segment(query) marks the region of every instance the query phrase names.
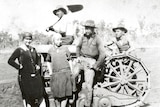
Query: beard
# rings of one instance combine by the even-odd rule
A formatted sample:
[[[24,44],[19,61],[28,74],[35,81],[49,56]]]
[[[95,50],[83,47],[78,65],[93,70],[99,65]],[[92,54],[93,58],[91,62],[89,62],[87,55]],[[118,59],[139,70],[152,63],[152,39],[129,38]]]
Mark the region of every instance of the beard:
[[[91,33],[89,34],[90,33],[85,33],[84,36],[88,38],[89,38],[93,35]]]

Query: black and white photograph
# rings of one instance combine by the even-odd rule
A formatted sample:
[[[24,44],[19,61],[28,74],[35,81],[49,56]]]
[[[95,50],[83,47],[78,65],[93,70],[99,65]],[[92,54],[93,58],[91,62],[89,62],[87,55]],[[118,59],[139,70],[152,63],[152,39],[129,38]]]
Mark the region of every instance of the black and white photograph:
[[[160,107],[160,83],[159,79],[160,75],[160,7],[160,0],[0,0],[0,107]]]

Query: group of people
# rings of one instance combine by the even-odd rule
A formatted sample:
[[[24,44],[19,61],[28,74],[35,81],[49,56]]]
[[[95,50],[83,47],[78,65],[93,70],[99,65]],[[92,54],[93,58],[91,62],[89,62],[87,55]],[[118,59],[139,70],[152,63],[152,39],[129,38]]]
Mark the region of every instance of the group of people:
[[[68,48],[68,45],[71,45],[75,39],[74,37],[74,33],[67,29],[67,24],[70,28],[70,24],[65,20],[67,12],[66,8],[61,7],[57,7],[53,12],[59,19],[54,25],[47,28],[47,31],[54,31],[55,33],[52,38],[52,42],[53,46],[49,49],[48,54],[46,58],[48,68],[50,75],[50,84],[52,95],[54,98],[56,107],[65,107],[69,99],[75,101],[75,94],[77,90],[76,84],[77,78],[81,71],[84,71],[84,81],[85,81],[83,85],[87,91],[85,103],[85,107],[89,107],[91,106],[93,90],[93,84],[95,72],[99,70],[106,56],[108,57],[105,53],[103,42],[100,38],[95,31],[96,27],[93,20],[87,20],[84,25],[85,31],[83,35],[79,37],[76,46],[76,56],[77,56],[75,65],[71,67],[68,60],[71,60],[70,54],[71,54]],[[30,32],[23,36],[23,44],[16,49],[9,58],[8,63],[19,71],[18,74],[18,79],[20,87],[22,94],[22,96],[25,106],[29,105],[32,107],[39,107],[43,103],[48,107],[49,107],[49,102],[48,97],[46,93],[43,79],[39,72],[41,63],[39,59],[40,59],[37,53],[35,48],[30,45],[33,38]],[[115,44],[118,48],[120,53],[124,52],[130,48],[130,44],[125,37],[125,33],[127,33],[127,29],[123,27],[118,27],[113,29],[116,35],[116,40],[111,44]],[[18,62],[15,60],[18,59]]]

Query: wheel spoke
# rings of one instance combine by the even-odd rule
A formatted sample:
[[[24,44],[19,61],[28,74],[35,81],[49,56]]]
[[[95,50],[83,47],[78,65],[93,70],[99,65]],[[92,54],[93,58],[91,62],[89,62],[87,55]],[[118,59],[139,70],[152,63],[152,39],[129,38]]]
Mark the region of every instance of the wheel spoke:
[[[124,74],[124,70],[123,72],[124,65],[123,65],[121,60],[117,61],[119,62],[119,64],[121,75],[122,77]]]
[[[127,84],[131,87],[135,89],[141,93],[143,92],[138,88],[139,87],[134,86],[130,83],[128,82]]]
[[[110,75],[105,74],[105,78],[106,77],[118,80],[121,79],[119,77],[115,77]]]
[[[124,88],[127,94],[129,94],[129,89],[126,84],[125,86],[124,84]]]
[[[128,79],[128,82],[146,82],[146,80],[142,80],[134,79]]]
[[[117,76],[121,77],[113,66],[111,64],[109,65],[113,71]]]
[[[125,76],[127,76],[129,71],[130,71],[131,67],[133,64],[133,60],[130,60],[130,62],[126,70]]]
[[[120,82],[121,81],[118,81],[114,82],[103,84],[103,87],[113,86],[119,84]]]
[[[136,89],[134,89],[131,94],[133,97],[135,93],[136,95],[137,93],[136,94]]]
[[[127,77],[128,79],[139,72],[142,71],[141,69],[137,71],[132,73]]]
[[[121,86],[121,90],[124,95],[124,86]]]
[[[114,89],[115,92],[117,92],[121,86],[120,82]]]

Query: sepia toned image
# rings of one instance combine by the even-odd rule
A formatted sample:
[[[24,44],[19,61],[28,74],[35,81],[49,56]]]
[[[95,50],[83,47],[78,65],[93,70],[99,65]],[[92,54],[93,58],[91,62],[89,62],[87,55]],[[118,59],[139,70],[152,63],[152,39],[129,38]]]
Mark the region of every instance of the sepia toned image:
[[[160,20],[160,0],[1,0],[0,3],[0,82],[0,107],[159,107],[160,105],[160,81],[159,83],[160,69],[160,42]]]

